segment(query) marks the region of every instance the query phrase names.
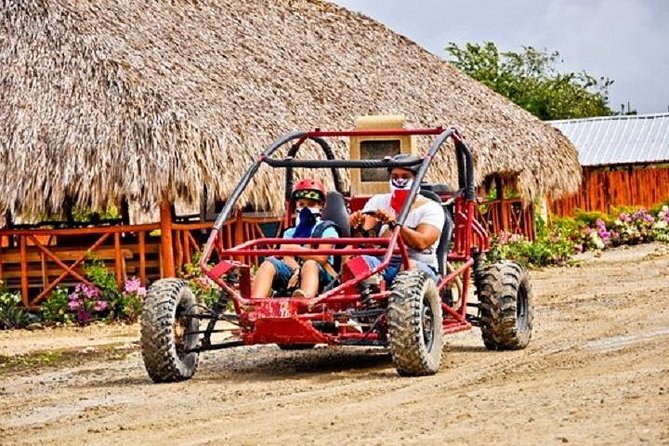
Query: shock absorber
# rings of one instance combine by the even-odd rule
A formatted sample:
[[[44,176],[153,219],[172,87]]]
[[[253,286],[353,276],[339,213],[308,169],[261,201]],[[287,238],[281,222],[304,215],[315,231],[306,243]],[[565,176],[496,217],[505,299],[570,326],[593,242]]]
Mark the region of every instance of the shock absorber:
[[[478,248],[474,247],[472,250],[472,256],[474,261],[473,268],[474,285],[478,289],[480,283],[481,283],[483,271],[484,256],[482,252]]]

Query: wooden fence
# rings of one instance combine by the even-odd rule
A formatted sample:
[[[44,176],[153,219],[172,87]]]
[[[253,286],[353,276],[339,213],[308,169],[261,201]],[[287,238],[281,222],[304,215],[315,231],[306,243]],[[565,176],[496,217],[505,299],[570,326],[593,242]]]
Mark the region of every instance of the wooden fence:
[[[606,168],[594,169],[584,168],[582,186],[575,195],[552,201],[550,206],[552,214],[558,216],[573,216],[576,210],[610,212],[613,207],[622,205],[649,208],[669,198],[669,166],[660,166],[638,167],[630,166],[625,168]]]
[[[0,273],[5,289],[20,290],[24,305],[33,308],[50,295],[57,286],[71,286],[77,283],[91,284],[84,275],[82,268],[84,261],[91,258],[103,261],[110,271],[114,272],[117,283],[121,285],[127,278],[136,276],[145,284],[164,276],[158,223],[140,225],[128,225],[71,229],[0,229]],[[175,267],[179,272],[184,264],[193,262],[193,258],[208,236],[212,222],[172,224],[172,237],[175,254]],[[262,236],[261,224],[269,222],[277,222],[278,218],[240,216],[226,222],[220,236],[225,247],[231,247],[245,239]]]
[[[534,208],[531,203],[525,204],[519,199],[508,199],[498,200],[482,201],[478,208],[478,218],[490,234],[496,234],[503,231],[522,235],[533,241],[535,237]]]

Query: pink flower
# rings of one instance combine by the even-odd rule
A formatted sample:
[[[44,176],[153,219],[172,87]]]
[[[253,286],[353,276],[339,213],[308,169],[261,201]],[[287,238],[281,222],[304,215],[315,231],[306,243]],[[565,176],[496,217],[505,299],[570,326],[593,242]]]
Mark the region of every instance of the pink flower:
[[[143,297],[147,294],[146,288],[142,286],[139,278],[133,276],[133,278],[125,282],[124,286],[124,290],[123,295],[135,294]]]

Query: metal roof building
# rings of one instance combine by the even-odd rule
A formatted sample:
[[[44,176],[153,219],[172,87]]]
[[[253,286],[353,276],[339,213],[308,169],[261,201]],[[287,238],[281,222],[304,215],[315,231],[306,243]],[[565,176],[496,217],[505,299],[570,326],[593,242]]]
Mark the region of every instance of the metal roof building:
[[[580,162],[583,167],[629,164],[669,162],[669,113],[617,116],[550,121],[549,123],[560,130],[578,149]]]

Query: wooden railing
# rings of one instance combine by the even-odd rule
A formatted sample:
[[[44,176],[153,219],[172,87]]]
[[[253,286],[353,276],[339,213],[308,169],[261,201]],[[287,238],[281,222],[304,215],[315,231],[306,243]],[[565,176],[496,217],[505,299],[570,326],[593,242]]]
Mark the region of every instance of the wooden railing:
[[[269,236],[273,237],[281,234],[281,217],[257,215],[251,216],[239,214],[235,218],[227,221],[224,225],[220,235],[224,248],[230,248],[247,240]],[[200,251],[207,238],[212,227],[212,222],[200,222],[183,224],[176,223],[172,224],[175,258],[176,269],[180,271],[184,264],[193,262],[194,253]],[[262,224],[272,224],[276,227],[272,233],[265,233],[262,228]],[[256,263],[258,259],[246,257],[242,259],[247,263]]]
[[[532,204],[525,204],[519,199],[507,199],[503,200],[493,200],[481,201],[478,207],[478,218],[490,234],[496,234],[502,231],[523,235],[530,240],[534,240],[535,236],[534,211]]]
[[[119,287],[128,277],[137,276],[144,285],[163,276],[163,265],[160,244],[159,223],[148,224],[68,229],[0,229],[0,276],[6,289],[20,290],[24,305],[34,308],[58,286],[70,286],[78,282],[90,284],[82,269],[84,261],[90,258],[101,259],[114,274]],[[184,264],[193,262],[195,253],[199,251],[209,232],[213,222],[173,223],[172,230],[176,269],[180,271]],[[245,239],[263,236],[261,224],[279,222],[277,217],[257,217],[240,215],[225,223],[222,233],[224,247],[229,248]]]

